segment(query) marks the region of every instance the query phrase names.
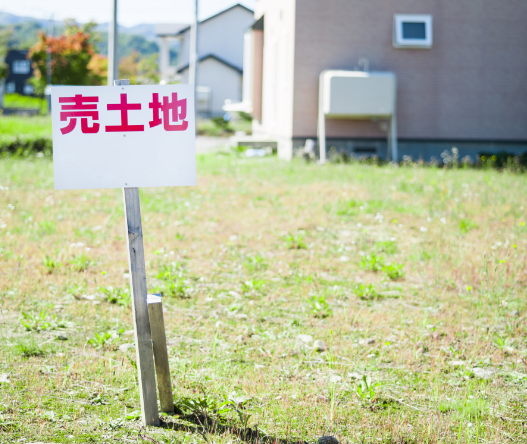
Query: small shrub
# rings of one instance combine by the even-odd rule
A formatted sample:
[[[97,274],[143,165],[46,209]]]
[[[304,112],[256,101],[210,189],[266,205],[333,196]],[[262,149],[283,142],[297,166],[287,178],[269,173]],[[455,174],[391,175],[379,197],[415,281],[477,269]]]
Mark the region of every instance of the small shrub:
[[[378,383],[373,384],[370,376],[363,375],[362,379],[358,381],[357,386],[357,394],[361,399],[369,401],[371,404],[375,400],[377,393],[376,389],[381,385]]]
[[[311,309],[311,313],[316,317],[320,318],[324,318],[328,317],[332,314],[332,310],[326,300],[326,295],[313,295],[309,297],[308,301],[310,305]]]
[[[383,253],[392,255],[396,253],[397,251],[397,245],[395,241],[394,241],[388,240],[390,241],[379,241],[375,243],[375,248],[379,253]]]
[[[369,271],[377,272],[382,270],[384,266],[384,256],[378,256],[373,253],[367,255],[363,258],[359,264],[360,268],[364,270]]]
[[[36,341],[33,337],[28,337],[30,338],[20,339],[15,345],[15,350],[20,353],[24,357],[28,358],[31,357],[35,357],[42,356],[46,353],[43,349]]]
[[[404,277],[404,273],[402,270],[404,266],[404,264],[400,264],[392,263],[393,264],[385,265],[383,268],[383,272],[392,280],[398,280]]]
[[[459,227],[462,233],[465,234],[469,231],[473,229],[477,228],[477,224],[475,222],[468,219],[461,219],[459,222]]]
[[[336,202],[335,209],[335,213],[340,216],[354,216],[360,213],[360,208],[363,204],[353,199],[349,200],[340,200]]]
[[[379,295],[374,285],[373,284],[365,285],[361,283],[355,287],[354,292],[356,296],[363,300],[372,300],[378,297]]]
[[[266,270],[268,268],[268,264],[264,257],[258,253],[252,256],[247,255],[244,262],[244,267],[249,271],[253,272]]]
[[[254,280],[242,282],[242,291],[246,293],[249,292],[253,291],[257,291],[261,289],[265,286],[266,281],[262,279],[257,280],[253,279]]]
[[[225,120],[224,116],[219,116],[211,119],[215,126],[220,130],[226,133],[233,133],[234,131],[230,125],[229,120]]]
[[[56,223],[52,221],[43,221],[38,224],[38,231],[39,235],[50,235],[55,233],[56,231]]]
[[[51,327],[51,323],[47,321],[48,314],[43,310],[37,315],[33,312],[28,313],[24,312],[21,312],[23,318],[19,318],[21,324],[25,327],[27,331],[40,331]]]
[[[74,270],[78,272],[83,272],[88,270],[89,266],[95,265],[93,264],[95,263],[91,261],[89,257],[84,254],[86,253],[82,253],[82,254],[75,257],[70,263]]]
[[[186,284],[183,271],[181,265],[175,262],[170,263],[172,264],[162,265],[157,277],[163,284],[155,288],[156,293],[161,293],[163,296],[185,298],[189,296],[190,286]]]
[[[93,338],[89,339],[88,342],[92,346],[97,349],[102,348],[113,340],[114,336],[111,332],[107,332],[105,333],[95,333]]]
[[[284,237],[285,243],[285,245],[287,249],[304,249],[308,248],[304,241],[304,237],[303,234],[298,233],[300,234],[293,234],[287,235]]]
[[[43,264],[46,268],[48,274],[51,274],[58,270],[62,265],[62,263],[47,255],[46,254],[45,260],[44,258]]]
[[[126,288],[114,288],[111,286],[104,288],[101,287],[100,290],[107,298],[109,303],[118,305],[122,307],[128,307],[131,303],[131,299],[130,290]]]

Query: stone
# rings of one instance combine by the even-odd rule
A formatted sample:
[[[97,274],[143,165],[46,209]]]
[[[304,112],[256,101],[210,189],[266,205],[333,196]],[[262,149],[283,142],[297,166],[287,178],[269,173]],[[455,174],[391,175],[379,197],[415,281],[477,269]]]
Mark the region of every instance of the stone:
[[[305,344],[309,344],[309,343],[313,342],[313,337],[310,335],[303,334],[299,334],[297,337],[298,340]]]
[[[339,442],[335,437],[331,436],[323,436],[318,439],[318,444],[339,444]]]
[[[453,360],[448,362],[449,365],[455,367],[461,367],[465,365],[465,362],[460,360]]]
[[[373,338],[367,338],[359,340],[359,345],[366,345],[373,344],[375,343],[375,339]]]
[[[494,369],[490,368],[475,368],[471,370],[473,372],[475,377],[477,378],[484,379],[489,379],[494,373]]]
[[[3,383],[9,384],[11,383],[10,379],[10,375],[8,374],[0,374],[0,384]]]
[[[135,344],[133,343],[127,343],[119,346],[119,351],[125,353],[131,348],[135,348]]]
[[[57,338],[62,341],[68,340],[68,337],[64,334],[59,334]]]
[[[324,352],[328,350],[329,348],[328,346],[324,341],[320,340],[315,340],[313,344],[313,349],[318,352]]]

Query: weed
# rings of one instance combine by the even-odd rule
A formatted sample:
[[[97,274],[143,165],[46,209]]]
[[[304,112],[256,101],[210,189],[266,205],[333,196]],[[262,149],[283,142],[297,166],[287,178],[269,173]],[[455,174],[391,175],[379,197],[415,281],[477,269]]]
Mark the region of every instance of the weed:
[[[296,233],[298,234],[289,234],[284,237],[285,245],[287,249],[305,249],[308,247],[307,246],[304,241],[304,235],[300,233]]]
[[[375,250],[379,252],[379,253],[383,253],[392,255],[396,253],[397,251],[397,245],[395,241],[389,240],[387,241],[377,241],[375,244]]]
[[[316,317],[323,318],[329,317],[332,313],[331,307],[329,305],[326,300],[326,296],[323,294],[319,295],[311,295],[308,300],[311,309],[311,313]]]
[[[41,345],[39,345],[33,337],[24,338],[19,340],[15,345],[15,349],[24,357],[28,358],[33,357],[44,356],[45,352]]]
[[[404,274],[403,270],[404,264],[399,264],[393,263],[388,265],[384,265],[382,269],[385,274],[392,280],[398,280],[403,278]]]
[[[363,205],[362,203],[352,199],[350,200],[339,200],[335,205],[334,211],[337,215],[342,216],[354,216],[360,213],[360,209]]]
[[[71,259],[70,264],[76,272],[82,272],[87,271],[88,267],[94,265],[94,261],[93,263],[90,258],[84,253],[83,253]]]
[[[473,221],[468,219],[461,219],[459,222],[459,227],[462,233],[465,234],[469,231],[473,229],[477,228],[477,224]]]
[[[40,331],[51,327],[51,323],[47,319],[48,315],[43,309],[38,315],[33,312],[28,313],[24,312],[21,312],[23,318],[19,318],[20,323],[25,327],[27,331]]]
[[[162,265],[156,277],[162,282],[162,285],[156,287],[155,292],[160,293],[164,296],[171,297],[185,298],[189,297],[189,293],[190,287],[185,280],[182,266],[178,263],[172,262],[169,264]]]
[[[379,295],[374,285],[373,284],[365,285],[361,283],[355,287],[354,292],[356,296],[363,300],[372,300],[378,297],[379,297]]]
[[[102,348],[106,345],[110,343],[114,338],[115,337],[112,333],[108,332],[100,334],[96,332],[94,335],[94,337],[88,340],[88,343],[97,349]]]
[[[204,395],[196,398],[190,398],[186,397],[180,399],[174,404],[183,411],[196,416],[201,417],[204,419],[211,418],[225,424],[226,420],[225,414],[229,412],[229,401],[222,402],[212,397]]]
[[[45,260],[44,258],[43,264],[46,268],[48,274],[51,274],[58,270],[62,265],[62,263],[47,255],[46,254]]]
[[[130,291],[128,288],[114,288],[111,286],[104,288],[100,287],[100,291],[107,297],[109,303],[115,304],[122,307],[127,307],[131,304],[131,300]]]
[[[267,261],[265,259],[261,254],[257,253],[254,255],[247,255],[244,262],[244,266],[248,271],[252,272],[263,271],[267,269],[268,267]]]
[[[0,247],[0,259],[8,260],[12,258],[13,256],[12,250],[7,250],[3,247]]]
[[[360,268],[364,270],[369,271],[377,272],[382,270],[384,266],[384,256],[378,256],[372,253],[367,255],[363,258],[359,264]]]
[[[43,221],[38,224],[38,229],[39,235],[50,235],[55,233],[56,231],[56,223],[52,221]]]
[[[370,403],[374,402],[377,393],[376,390],[381,384],[377,383],[373,384],[370,376],[363,375],[362,379],[358,381],[356,389],[357,394],[361,399],[366,400]]]
[[[242,285],[242,290],[244,293],[261,290],[264,286],[265,288],[266,281],[262,279],[258,280],[254,279],[252,280],[243,282]]]

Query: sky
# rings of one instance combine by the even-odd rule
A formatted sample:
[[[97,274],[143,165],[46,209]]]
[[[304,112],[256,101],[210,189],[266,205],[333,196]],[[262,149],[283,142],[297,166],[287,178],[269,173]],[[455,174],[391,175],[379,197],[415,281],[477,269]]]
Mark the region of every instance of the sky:
[[[20,0],[14,1],[0,0],[0,11],[23,16],[28,16],[43,19],[48,19],[53,15],[55,20],[63,20],[67,18],[74,18],[77,22],[84,23],[92,20],[98,23],[105,23],[111,20],[113,0]],[[143,23],[190,23],[194,10],[195,0],[119,0],[118,9],[118,16],[119,24],[128,27]],[[240,3],[254,10],[256,0],[199,0],[199,10],[200,21],[235,4]]]

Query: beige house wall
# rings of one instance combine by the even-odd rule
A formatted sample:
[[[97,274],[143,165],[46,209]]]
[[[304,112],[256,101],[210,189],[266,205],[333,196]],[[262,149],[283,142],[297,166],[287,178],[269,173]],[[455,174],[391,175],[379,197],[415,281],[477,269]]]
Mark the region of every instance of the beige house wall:
[[[400,138],[433,140],[450,139],[485,140],[527,140],[527,0],[296,0],[296,9],[293,126],[292,137],[315,137],[317,125],[319,73],[326,69],[355,69],[360,57],[368,57],[371,71],[394,71],[398,78],[398,125]],[[392,44],[393,16],[397,14],[431,14],[433,18],[433,47],[429,49],[395,49]],[[327,120],[327,137],[366,137],[377,138],[385,137],[378,124],[367,121]],[[290,111],[289,98],[284,96],[285,113]]]
[[[268,136],[278,141],[279,156],[283,158],[290,158],[292,154],[293,120],[293,89],[295,64],[295,0],[259,0],[255,12],[255,18],[257,19],[264,15],[263,75],[262,94],[262,117],[261,122],[253,121],[253,133],[258,136]]]

